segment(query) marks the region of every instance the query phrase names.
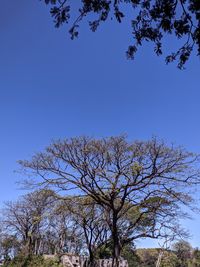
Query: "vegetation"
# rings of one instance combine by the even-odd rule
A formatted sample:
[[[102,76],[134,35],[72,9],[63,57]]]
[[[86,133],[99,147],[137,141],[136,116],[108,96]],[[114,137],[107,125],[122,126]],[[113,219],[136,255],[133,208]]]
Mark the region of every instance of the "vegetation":
[[[190,208],[193,204],[192,188],[199,183],[199,171],[197,167],[198,157],[186,151],[182,148],[173,145],[169,146],[162,141],[155,138],[149,141],[142,141],[130,142],[123,136],[101,139],[94,139],[86,137],[81,137],[55,142],[48,147],[44,152],[37,154],[29,161],[20,161],[23,170],[29,174],[26,185],[34,186],[36,190],[23,196],[18,201],[5,203],[1,218],[1,236],[0,240],[1,256],[9,266],[20,264],[24,266],[35,266],[35,262],[42,265],[47,264],[40,256],[46,254],[52,254],[60,256],[64,253],[70,253],[88,255],[88,266],[94,267],[98,258],[113,258],[113,266],[118,266],[119,258],[123,255],[129,262],[130,266],[153,266],[158,258],[159,250],[136,250],[134,246],[136,240],[143,238],[149,238],[165,240],[169,242],[177,238],[186,237],[187,233],[179,226],[179,218],[188,215],[181,210],[184,205]],[[163,251],[162,263],[163,267],[180,263],[181,267],[197,262],[196,258],[190,257],[192,249],[186,241],[173,246],[173,251]],[[34,175],[34,179],[30,179],[30,174]]]
[[[83,0],[79,3],[67,0],[40,0],[51,6],[51,14],[54,19],[55,26],[59,27],[64,24],[70,22],[70,18],[76,16],[76,19],[72,19],[71,26],[69,30],[72,39],[78,36],[80,24],[86,17],[89,22],[89,26],[92,31],[96,31],[100,24],[114,18],[118,23],[122,23],[127,16],[130,22],[133,43],[130,44],[127,51],[127,57],[133,59],[138,49],[146,41],[153,42],[156,55],[161,55],[163,51],[162,46],[167,35],[172,35],[174,39],[181,39],[180,48],[169,55],[167,55],[166,62],[168,63],[178,59],[178,67],[182,69],[184,65],[189,58],[192,51],[198,55],[200,55],[200,4],[199,0]]]
[[[162,260],[160,266],[161,267],[196,267],[200,266],[200,253],[199,249],[193,249],[189,243],[181,240],[174,244],[174,247],[179,247],[178,251],[174,250],[175,249],[169,250],[163,250]],[[161,248],[143,249],[136,249],[132,246],[123,247],[122,256],[127,259],[130,267],[155,267],[158,257],[161,252]],[[12,260],[5,261],[4,267],[63,267],[59,262],[59,258],[49,260],[45,260],[42,256],[30,256],[28,257],[21,254],[17,256]],[[103,258],[109,258],[112,254],[112,250],[108,247],[101,248],[101,253],[97,256]],[[184,262],[180,252],[180,247],[184,248],[182,252],[188,251],[189,253],[186,258],[184,256]],[[187,245],[185,248],[183,244]]]
[[[6,263],[2,266],[5,267],[62,267],[62,265],[60,264],[58,259],[52,260],[45,259],[41,256],[36,256],[28,257],[24,255],[20,255],[16,257],[13,260],[5,262]]]
[[[52,190],[59,190],[60,195],[56,197],[62,201],[62,207],[66,207],[66,212],[74,222],[68,225],[78,225],[84,233],[84,240],[92,260],[99,244],[112,242],[112,256],[117,265],[123,247],[140,238],[173,238],[184,234],[178,223],[178,218],[186,215],[180,210],[183,205],[191,206],[192,201],[191,188],[199,182],[199,172],[196,168],[197,157],[179,147],[170,146],[155,138],[145,142],[128,142],[124,136],[118,136],[99,140],[86,137],[81,137],[55,142],[48,147],[44,152],[36,154],[30,161],[20,161],[22,168],[35,176],[36,180],[30,182],[39,187],[48,188]],[[102,237],[98,229],[106,229]]]
[[[160,267],[195,267],[200,266],[200,253],[199,249],[193,249],[189,243],[185,241],[181,240],[181,241],[176,242],[173,247],[172,250],[164,250]],[[139,256],[140,262],[137,266],[146,267],[155,267],[155,263],[161,250],[159,249],[138,249],[137,252]],[[179,250],[173,250],[177,248],[178,246]]]

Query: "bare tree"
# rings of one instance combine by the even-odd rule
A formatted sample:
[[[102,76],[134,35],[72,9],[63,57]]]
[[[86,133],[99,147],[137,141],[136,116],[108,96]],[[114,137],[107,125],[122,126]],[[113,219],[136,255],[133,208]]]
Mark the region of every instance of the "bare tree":
[[[41,179],[35,181],[38,186],[44,186],[64,191],[68,195],[73,194],[89,196],[99,205],[104,209],[112,236],[113,244],[113,265],[117,265],[121,250],[124,242],[130,242],[136,239],[146,237],[153,238],[166,237],[166,232],[177,231],[176,223],[179,216],[184,216],[185,214],[181,212],[181,205],[191,205],[192,201],[191,191],[193,186],[199,183],[199,171],[197,168],[197,162],[198,158],[193,154],[180,147],[170,146],[155,138],[149,141],[144,141],[128,142],[125,137],[120,136],[103,139],[95,139],[84,137],[73,138],[52,143],[43,153],[36,154],[30,161],[20,161],[20,163],[25,170]],[[127,219],[131,211],[139,211],[132,213],[132,218]],[[127,230],[122,232],[122,227]],[[126,217],[126,225],[123,224]]]
[[[40,247],[41,243],[41,230],[45,213],[48,208],[49,203],[53,200],[50,199],[52,195],[52,191],[48,190],[44,190],[40,191],[37,191],[33,193],[28,194],[24,196],[19,200],[15,202],[7,202],[3,211],[3,215],[2,222],[4,226],[4,231],[8,233],[16,236],[18,240],[20,240],[22,244],[22,249],[24,253],[28,255],[33,254],[39,254]]]
[[[53,249],[54,253],[60,255],[63,253],[67,252],[74,253],[80,253],[80,250],[82,250],[84,245],[83,244],[83,239],[82,230],[75,220],[74,222],[74,220],[71,211],[69,211],[68,206],[68,205],[63,206],[63,201],[60,200],[58,195],[56,201],[56,205],[53,208],[47,222],[48,226],[46,235],[45,235],[47,239],[47,246],[48,248],[50,243]]]
[[[6,234],[3,232],[1,232],[0,243],[0,258],[4,260],[5,262],[8,261],[13,258],[19,253],[20,249],[20,243],[16,236],[11,234]]]
[[[96,261],[96,253],[99,248],[106,243],[110,239],[110,235],[108,226],[106,220],[104,211],[101,206],[97,205],[91,197],[76,197],[72,196],[74,197],[69,197],[63,201],[63,205],[62,209],[70,211],[72,220],[74,221],[75,225],[79,225],[80,229],[81,229],[83,234],[83,238],[85,241],[89,255],[89,263],[88,261],[89,266],[94,266]]]

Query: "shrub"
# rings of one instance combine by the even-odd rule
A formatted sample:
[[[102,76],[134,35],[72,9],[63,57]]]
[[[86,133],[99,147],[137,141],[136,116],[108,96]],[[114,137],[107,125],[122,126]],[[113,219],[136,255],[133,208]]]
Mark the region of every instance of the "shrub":
[[[59,259],[58,258],[52,259],[45,259],[41,256],[35,256],[29,257],[31,256],[26,257],[22,255],[15,257],[13,260],[9,261],[6,262],[3,267],[61,267],[63,266],[59,263]]]

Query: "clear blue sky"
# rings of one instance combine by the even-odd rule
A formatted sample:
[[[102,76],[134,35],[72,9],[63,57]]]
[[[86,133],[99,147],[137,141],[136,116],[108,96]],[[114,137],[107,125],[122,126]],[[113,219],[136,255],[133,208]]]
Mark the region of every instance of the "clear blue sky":
[[[80,32],[80,37],[74,41],[70,41],[66,27],[58,30],[54,28],[46,6],[38,0],[1,0],[0,19],[0,32],[1,36],[0,49],[0,121],[1,125],[0,152],[0,203],[6,200],[14,199],[23,192],[17,189],[16,181],[21,177],[13,171],[18,169],[16,160],[29,158],[33,153],[41,150],[53,139],[84,134],[100,137],[127,133],[130,139],[147,139],[154,135],[185,146],[189,150],[200,152],[200,125],[199,121],[200,109],[200,78],[199,71],[200,63],[199,58],[193,56],[185,71],[179,71],[174,65],[166,66],[163,58],[159,58],[153,55],[151,46],[143,47],[134,61],[127,61],[125,57],[125,50],[131,41],[129,24],[119,25],[113,21],[108,24],[102,25],[95,34],[91,32],[83,25]],[[200,216],[196,216],[194,221],[184,223],[190,230],[193,235],[192,242],[193,246],[200,246],[200,233],[198,229],[200,222]],[[166,45],[166,49],[173,46],[170,40]]]

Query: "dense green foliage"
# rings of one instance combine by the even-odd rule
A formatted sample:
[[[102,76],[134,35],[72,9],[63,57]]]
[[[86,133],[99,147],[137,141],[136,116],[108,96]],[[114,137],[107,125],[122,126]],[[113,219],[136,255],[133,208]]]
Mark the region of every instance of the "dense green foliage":
[[[3,266],[4,267],[62,267],[62,265],[60,264],[58,259],[53,260],[51,259],[45,259],[41,256],[37,256],[27,257],[23,255],[19,255],[12,260],[11,261],[7,261]]]
[[[128,261],[129,267],[138,267],[141,263],[141,259],[139,255],[134,247],[135,246],[129,245],[124,246],[122,250],[121,256]],[[100,247],[97,253],[97,258],[111,258],[112,256],[112,244],[107,244],[106,246],[104,245]]]

